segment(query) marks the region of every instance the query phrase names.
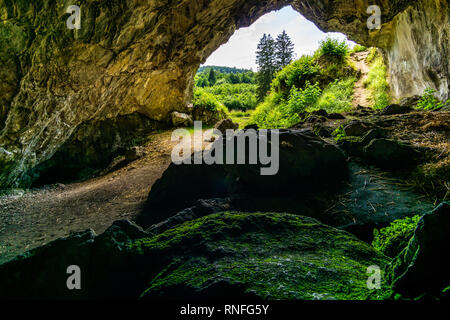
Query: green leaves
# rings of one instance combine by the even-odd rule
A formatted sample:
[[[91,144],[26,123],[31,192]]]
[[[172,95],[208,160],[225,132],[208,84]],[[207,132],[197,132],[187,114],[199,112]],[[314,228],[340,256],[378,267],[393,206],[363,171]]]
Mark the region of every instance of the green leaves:
[[[436,90],[429,88],[424,91],[424,93],[418,103],[417,106],[418,109],[429,110],[433,110],[438,109],[442,107],[450,102],[450,100],[448,100],[444,103],[438,100],[434,95],[436,92]]]
[[[410,239],[413,235],[417,224],[421,216],[417,215],[415,216],[396,220],[387,227],[379,230],[374,229],[374,239],[372,243],[372,246],[386,255],[392,257],[394,257],[400,253],[407,245]]]
[[[348,55],[349,53],[349,49],[345,41],[340,42],[338,39],[329,38],[329,37],[324,40],[320,42],[320,46],[319,51],[320,56],[325,56],[334,58],[334,59],[343,61]]]

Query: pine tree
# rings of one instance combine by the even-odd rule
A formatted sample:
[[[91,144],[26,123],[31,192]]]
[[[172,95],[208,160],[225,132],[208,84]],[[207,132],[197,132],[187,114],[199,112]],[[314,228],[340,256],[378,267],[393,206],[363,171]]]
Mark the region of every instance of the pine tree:
[[[257,82],[258,86],[258,99],[262,101],[270,89],[270,85],[273,79],[276,70],[275,57],[275,42],[269,33],[269,35],[264,34],[259,43],[257,48],[256,55],[256,62],[258,66]]]
[[[294,53],[294,45],[291,40],[287,33],[283,30],[282,34],[278,35],[275,43],[276,53],[275,51],[276,59],[276,64],[277,70],[280,70],[289,64],[293,61]]]
[[[209,83],[212,87],[215,84],[217,79],[216,76],[214,69],[211,68],[209,73],[208,80]]]

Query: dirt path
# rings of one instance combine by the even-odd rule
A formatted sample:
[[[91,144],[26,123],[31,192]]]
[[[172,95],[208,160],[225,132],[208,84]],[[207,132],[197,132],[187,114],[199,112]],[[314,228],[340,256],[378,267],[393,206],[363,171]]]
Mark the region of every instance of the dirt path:
[[[370,94],[368,90],[364,87],[364,83],[367,78],[370,69],[367,63],[366,64],[366,59],[369,53],[368,51],[363,51],[365,52],[354,53],[351,58],[355,64],[359,71],[360,70],[362,74],[360,79],[356,82],[354,92],[353,106],[356,107],[359,105],[363,107],[370,107]]]
[[[146,156],[131,163],[120,169],[100,177],[82,182],[43,188],[31,191],[18,190],[9,195],[0,197],[0,263],[4,262],[23,252],[61,237],[67,236],[74,232],[83,231],[89,228],[93,229],[97,234],[101,233],[115,221],[122,219],[133,219],[141,210],[146,200],[151,187],[167,168],[171,162],[171,151],[176,142],[171,142],[171,130],[160,134],[156,134],[145,148]],[[197,144],[195,150],[202,147]]]

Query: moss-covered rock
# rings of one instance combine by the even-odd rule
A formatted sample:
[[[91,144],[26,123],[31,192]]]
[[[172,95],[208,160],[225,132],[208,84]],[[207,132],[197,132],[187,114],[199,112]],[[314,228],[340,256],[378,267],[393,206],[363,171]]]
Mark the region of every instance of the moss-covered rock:
[[[422,216],[418,223],[413,236],[409,242],[407,247],[393,260],[389,268],[389,277],[393,285],[395,292],[406,298],[415,298],[424,294],[428,294],[438,297],[444,289],[448,287],[450,283],[450,276],[448,272],[448,254],[450,251],[450,203],[444,202],[434,210]]]
[[[152,236],[126,221],[117,222],[102,235],[96,236],[90,232],[74,235],[68,238],[55,241],[45,246],[31,251],[0,267],[0,298],[21,298],[47,299],[128,298],[182,298],[186,299],[211,298],[316,299],[382,299],[391,294],[383,279],[379,290],[368,290],[366,283],[368,279],[367,268],[376,264],[382,269],[391,261],[365,243],[348,233],[322,224],[312,218],[280,213],[253,213],[223,212],[186,222],[160,234]],[[82,291],[71,291],[66,289],[67,269],[69,265],[79,265],[82,273]]]
[[[421,216],[415,215],[417,216],[402,218],[404,219],[398,219],[392,222],[388,227],[380,229],[374,229],[374,239],[372,242],[372,246],[384,254],[390,257],[395,257],[407,246],[409,241],[413,235],[418,221]]]

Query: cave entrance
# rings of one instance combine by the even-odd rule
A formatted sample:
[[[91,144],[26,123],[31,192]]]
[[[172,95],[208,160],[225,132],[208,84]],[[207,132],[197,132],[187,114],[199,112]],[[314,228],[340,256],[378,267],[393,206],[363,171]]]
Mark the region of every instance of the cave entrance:
[[[315,57],[322,42],[331,39],[337,44],[344,44],[350,51],[356,46],[355,42],[348,40],[346,35],[336,32],[323,32],[318,27],[289,5],[279,10],[275,10],[263,15],[249,26],[238,29],[228,40],[213,52],[199,68],[194,77],[194,86],[192,103],[194,120],[199,120],[208,126],[214,125],[224,117],[223,109],[230,114],[233,121],[239,125],[241,129],[250,121],[253,111],[264,101],[270,90],[270,80],[266,81],[267,90],[261,88],[263,83],[258,80],[258,71],[264,67],[263,63],[267,57],[260,57],[258,62],[258,51],[264,51],[259,47],[272,40],[274,70],[271,79],[275,78],[276,74],[292,62],[305,56]],[[323,87],[331,79],[320,79]],[[303,89],[304,84],[297,83],[297,89]],[[215,115],[203,109],[216,110]],[[321,64],[328,69],[334,66]]]

